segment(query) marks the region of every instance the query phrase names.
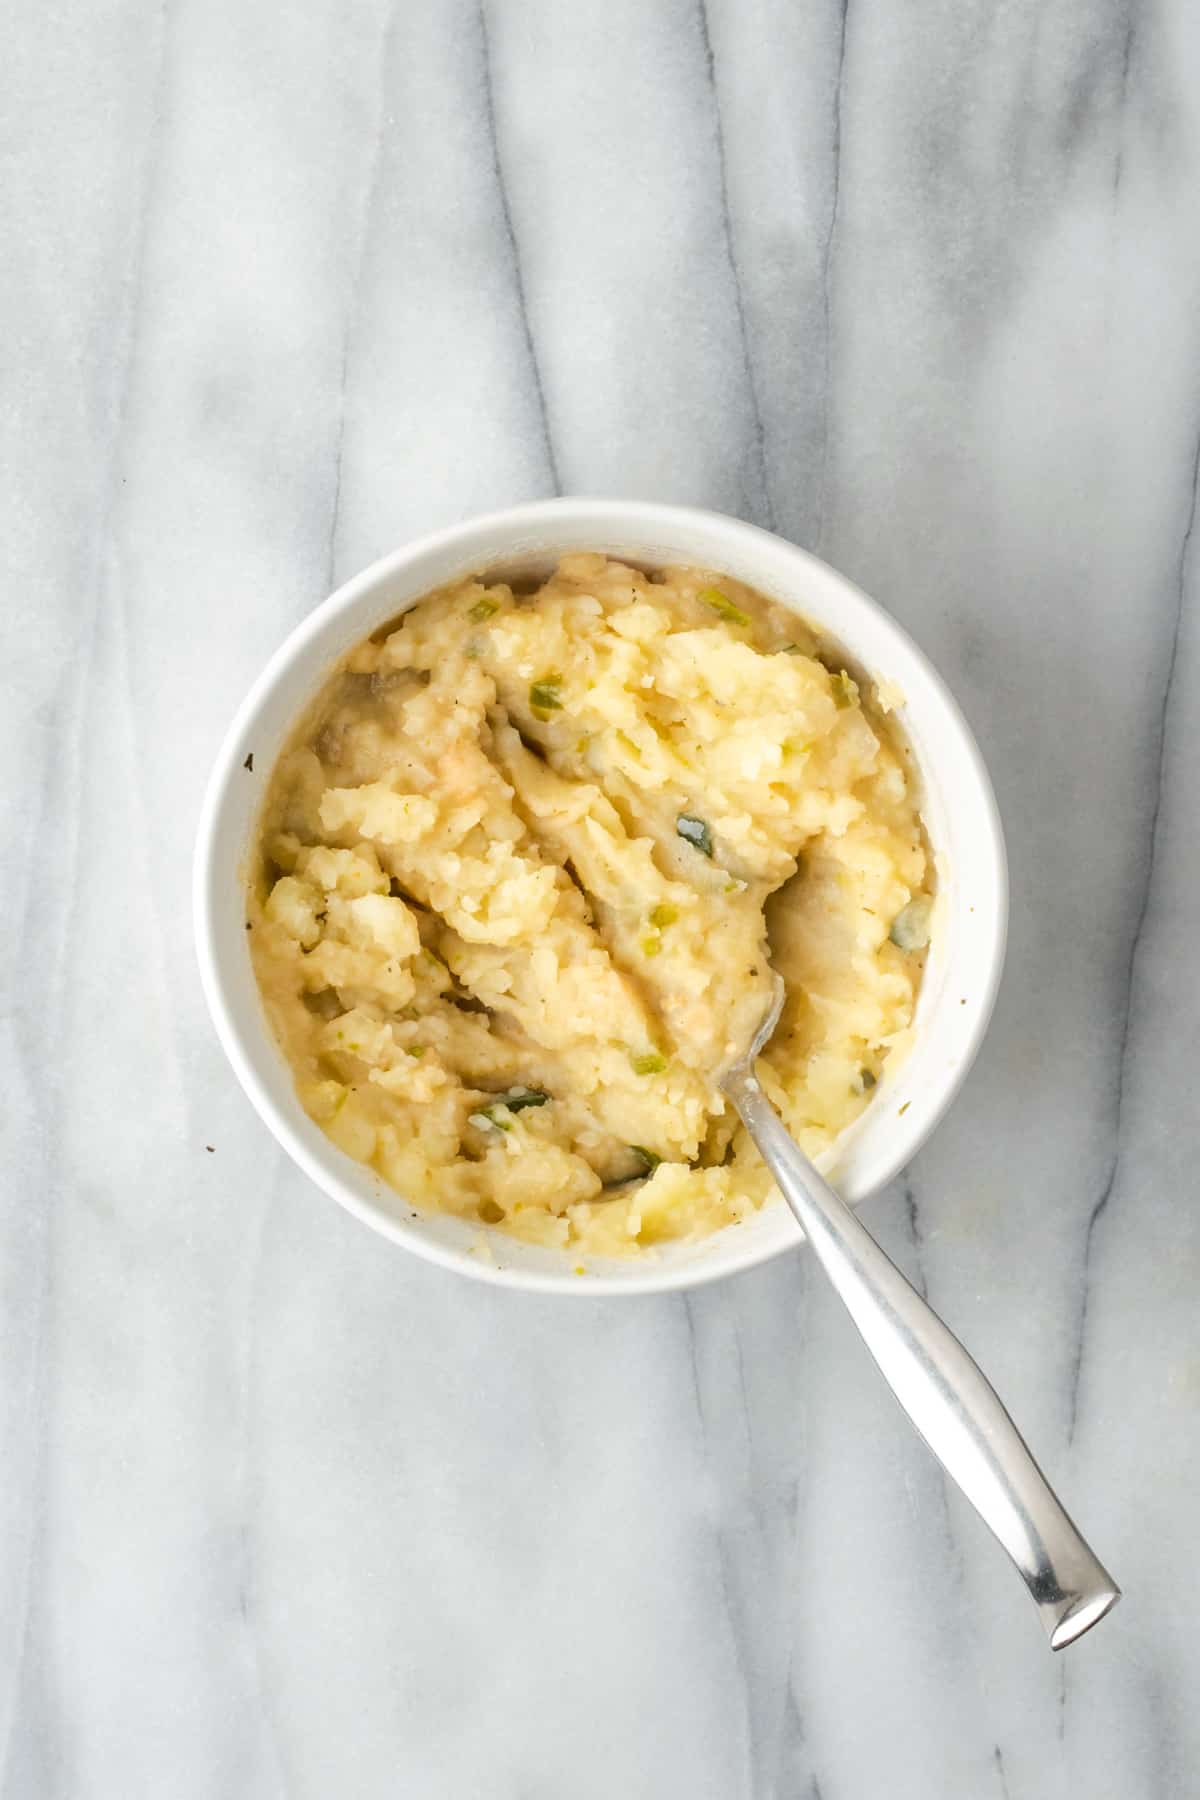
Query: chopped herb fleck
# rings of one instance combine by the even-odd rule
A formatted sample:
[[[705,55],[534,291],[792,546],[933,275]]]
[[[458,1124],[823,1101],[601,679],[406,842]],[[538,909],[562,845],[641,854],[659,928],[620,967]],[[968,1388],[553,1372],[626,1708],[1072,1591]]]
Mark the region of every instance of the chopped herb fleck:
[[[245,759],[242,766],[246,771],[253,772],[253,753],[249,753]]]
[[[713,588],[702,591],[699,596],[702,603],[716,613],[725,621],[741,626],[748,626],[751,622],[749,616],[718,589]]]
[[[426,1046],[422,1045],[405,1046],[406,1054],[410,1057],[416,1059],[422,1058],[425,1053]]]
[[[840,709],[850,708],[858,698],[858,689],[856,684],[844,669],[831,677],[832,685],[832,695],[836,706]]]
[[[657,928],[664,928],[674,923],[678,918],[678,911],[676,907],[668,903],[663,903],[654,907],[649,915],[649,923]]]
[[[664,1072],[668,1066],[666,1058],[660,1053],[656,1051],[631,1054],[630,1061],[634,1072],[640,1076],[652,1075]]]
[[[871,1069],[863,1067],[859,1073],[859,1082],[861,1091],[868,1092],[876,1086],[877,1078]]]
[[[908,1109],[912,1102],[907,1101],[898,1108],[898,1116],[902,1116]]]
[[[702,819],[694,815],[680,814],[676,821],[676,830],[678,835],[711,860],[713,854],[713,839],[709,825]]]
[[[630,1150],[641,1166],[642,1172],[647,1175],[653,1174],[662,1161],[661,1157],[651,1150],[639,1145],[629,1145]]]
[[[640,943],[641,952],[647,957],[657,956],[662,951],[662,940],[658,934],[653,932],[645,934]]]
[[[525,1086],[515,1086],[499,1097],[498,1103],[506,1107],[510,1112],[515,1113],[525,1109],[539,1107],[547,1104],[550,1098],[549,1094],[542,1090]]]
[[[777,654],[798,655],[803,654],[801,647],[794,642],[789,641],[779,648]]]
[[[529,691],[529,705],[535,717],[544,720],[554,711],[563,709],[560,694],[563,677],[557,673],[543,677],[531,684]]]
[[[494,616],[499,611],[499,604],[485,596],[470,607],[468,615],[475,622],[482,623]]]

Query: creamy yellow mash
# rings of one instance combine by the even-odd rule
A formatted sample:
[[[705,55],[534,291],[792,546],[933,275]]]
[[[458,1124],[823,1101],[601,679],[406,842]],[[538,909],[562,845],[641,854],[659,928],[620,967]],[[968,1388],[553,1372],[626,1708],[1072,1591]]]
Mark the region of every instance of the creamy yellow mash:
[[[753,1214],[775,1190],[713,1077],[748,1041],[770,998],[766,932],[789,997],[758,1074],[804,1149],[819,1153],[856,1117],[910,1027],[928,933],[930,869],[908,752],[882,711],[796,617],[721,574],[680,566],[652,576],[592,554],[574,554],[533,594],[471,580],[429,596],[350,655],[325,687],[270,778],[248,911],[256,979],[306,1110],[347,1154],[373,1167],[410,1202],[582,1253],[625,1254],[663,1240],[698,1237]]]

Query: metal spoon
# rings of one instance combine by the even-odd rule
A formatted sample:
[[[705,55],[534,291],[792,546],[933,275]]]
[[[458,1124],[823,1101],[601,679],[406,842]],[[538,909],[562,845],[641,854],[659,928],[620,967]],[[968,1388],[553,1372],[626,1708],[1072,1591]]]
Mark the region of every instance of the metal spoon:
[[[901,1274],[856,1216],[820,1176],[789,1135],[756,1078],[753,1065],[777,1026],[784,997],[784,981],[776,974],[772,1005],[747,1053],[719,1078],[888,1384],[924,1440],[1006,1550],[1026,1584],[1054,1650],[1064,1648],[1101,1619],[1120,1598],[1120,1591],[1065,1512],[991,1385],[959,1341]]]

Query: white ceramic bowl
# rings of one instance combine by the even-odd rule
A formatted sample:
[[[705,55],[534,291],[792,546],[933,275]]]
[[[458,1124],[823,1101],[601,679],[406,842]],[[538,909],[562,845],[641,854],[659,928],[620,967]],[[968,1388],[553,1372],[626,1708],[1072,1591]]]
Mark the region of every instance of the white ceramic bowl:
[[[484,570],[498,578],[545,573],[565,550],[595,550],[651,567],[682,561],[726,572],[796,611],[837,642],[862,671],[893,684],[905,697],[898,713],[922,770],[926,827],[937,855],[942,898],[919,1002],[915,1048],[880,1084],[866,1110],[824,1164],[847,1201],[857,1203],[884,1184],[913,1157],[947,1107],[976,1053],[990,1015],[1003,961],[1007,913],[1006,863],[996,803],[978,750],[950,693],[922,653],[882,609],[827,565],[771,534],[714,512],[618,500],[560,499],[523,506],[467,522],[402,548],[361,573],[320,605],[281,646],[246,697],[220,750],[203,806],[195,864],[195,922],[202,981],[218,1035],[248,1096],[278,1141],[319,1186],[364,1222],[431,1261],[501,1284],[582,1295],[673,1290],[748,1268],[798,1243],[800,1234],[788,1210],[779,1204],[698,1244],[666,1245],[624,1261],[590,1259],[585,1277],[572,1273],[577,1257],[521,1243],[452,1217],[419,1215],[373,1173],[338,1150],[302,1110],[258,999],[244,927],[244,876],[265,784],[294,720],[344,652],[434,587]]]

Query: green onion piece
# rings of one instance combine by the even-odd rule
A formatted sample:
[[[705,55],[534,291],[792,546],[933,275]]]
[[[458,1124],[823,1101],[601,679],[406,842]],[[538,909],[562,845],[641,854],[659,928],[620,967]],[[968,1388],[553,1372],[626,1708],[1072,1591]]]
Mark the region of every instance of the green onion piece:
[[[928,895],[919,895],[908,903],[894,919],[889,934],[891,942],[904,952],[911,952],[925,948],[929,944],[932,901]]]
[[[718,589],[713,588],[702,591],[699,595],[701,601],[725,621],[741,626],[748,626],[751,622],[749,616]]]
[[[469,1122],[480,1129],[494,1128],[506,1132],[511,1131],[511,1122],[497,1115],[497,1107],[494,1105],[469,1114]]]
[[[546,676],[531,684],[529,691],[529,703],[534,716],[540,719],[546,719],[551,712],[563,709],[560,693],[563,676],[556,674]]]
[[[640,1145],[630,1145],[629,1149],[641,1165],[642,1172],[648,1175],[652,1174],[660,1164],[662,1159],[654,1152]]]
[[[482,623],[494,616],[499,610],[499,603],[485,597],[476,602],[469,610],[468,616],[474,621]]]
[[[497,1104],[502,1104],[513,1114],[529,1108],[539,1107],[548,1103],[550,1096],[543,1090],[518,1085],[500,1096]]]
[[[713,854],[713,841],[710,828],[704,820],[694,815],[680,814],[676,821],[676,830],[678,835],[711,860]]]
[[[668,1066],[666,1058],[660,1053],[656,1051],[630,1055],[631,1065],[635,1073],[640,1076],[652,1075],[664,1072]]]
[[[678,911],[676,907],[668,903],[663,903],[654,907],[649,915],[649,923],[657,928],[663,928],[672,924],[678,919]]]

